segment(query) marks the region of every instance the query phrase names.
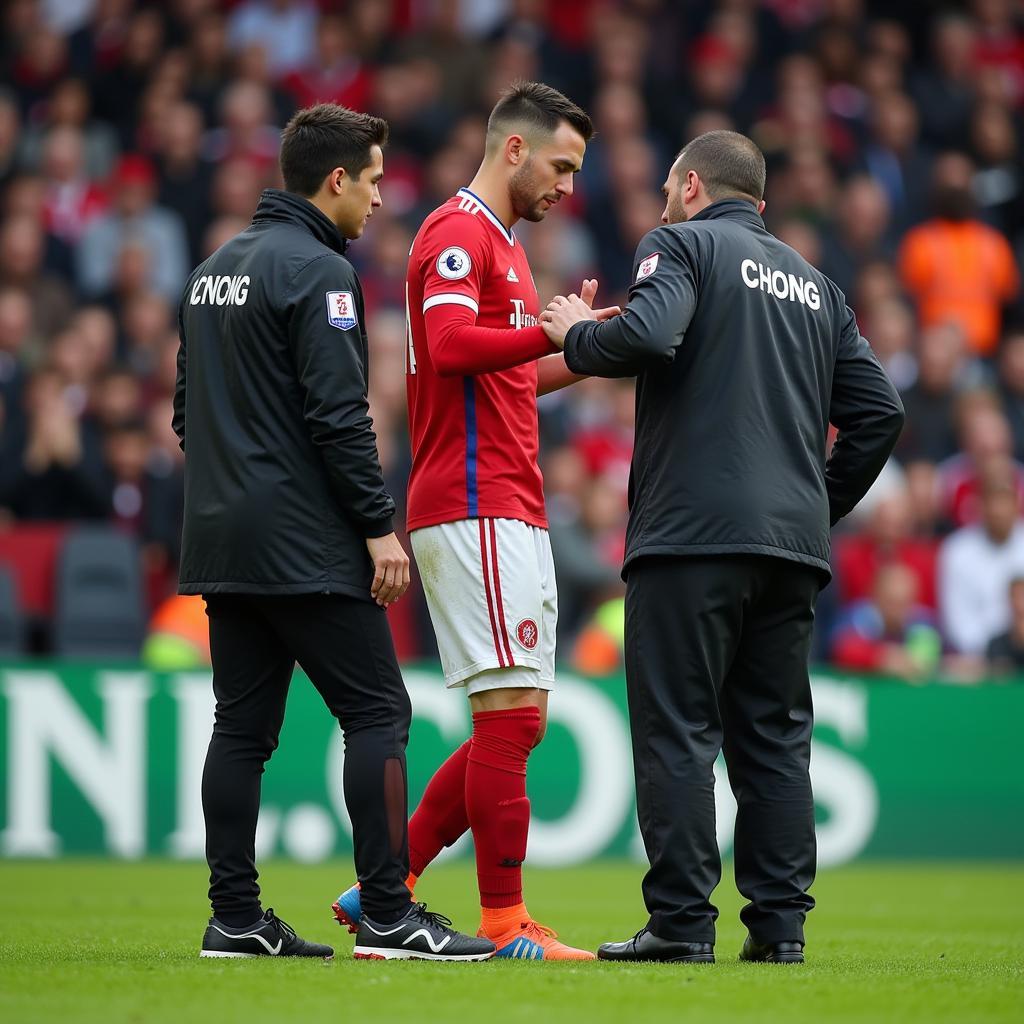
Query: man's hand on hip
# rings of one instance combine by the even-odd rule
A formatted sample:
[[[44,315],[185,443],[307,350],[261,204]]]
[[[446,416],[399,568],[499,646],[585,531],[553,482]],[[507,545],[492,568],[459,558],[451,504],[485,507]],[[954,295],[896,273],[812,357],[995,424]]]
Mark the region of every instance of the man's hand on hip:
[[[374,576],[371,588],[371,595],[379,606],[386,608],[404,594],[410,584],[410,560],[394,532],[385,536],[366,539],[366,545],[374,565]]]

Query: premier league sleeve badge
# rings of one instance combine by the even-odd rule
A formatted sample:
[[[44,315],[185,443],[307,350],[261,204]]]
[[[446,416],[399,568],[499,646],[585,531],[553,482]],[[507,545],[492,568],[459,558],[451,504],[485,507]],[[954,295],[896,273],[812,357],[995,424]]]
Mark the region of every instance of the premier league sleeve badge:
[[[347,331],[357,325],[357,319],[353,293],[346,291],[328,291],[326,295],[327,315],[330,325],[341,330]]]

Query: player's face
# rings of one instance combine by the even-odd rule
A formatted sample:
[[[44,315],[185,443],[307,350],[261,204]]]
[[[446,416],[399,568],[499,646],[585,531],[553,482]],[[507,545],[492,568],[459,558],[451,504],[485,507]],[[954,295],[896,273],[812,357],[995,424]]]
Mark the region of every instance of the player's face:
[[[374,210],[382,205],[379,183],[383,175],[383,155],[380,146],[373,145],[370,152],[371,160],[358,177],[346,176],[342,181],[342,187],[338,199],[336,222],[344,237],[351,239],[359,238]]]
[[[585,141],[571,126],[564,122],[549,136],[543,137],[530,147],[525,161],[515,171],[509,181],[509,192],[515,217],[534,222],[542,221],[552,207],[573,192],[573,176],[581,169],[586,147]]]
[[[662,191],[666,200],[666,205],[661,218],[663,224],[680,223],[688,219],[683,200],[684,183],[681,178],[678,162],[673,164],[662,187]]]

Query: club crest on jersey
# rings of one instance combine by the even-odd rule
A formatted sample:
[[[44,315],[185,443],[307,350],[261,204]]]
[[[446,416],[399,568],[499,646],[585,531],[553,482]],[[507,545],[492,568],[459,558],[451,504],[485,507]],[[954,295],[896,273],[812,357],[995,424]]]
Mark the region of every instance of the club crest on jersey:
[[[353,293],[346,291],[327,291],[326,296],[328,322],[335,328],[346,331],[356,326],[357,322]]]
[[[539,630],[534,620],[530,619],[523,619],[518,624],[516,628],[516,638],[525,649],[533,651],[536,647],[539,639]]]
[[[660,253],[654,253],[642,260],[639,265],[636,278],[637,282],[651,276],[657,268],[659,260]]]
[[[438,257],[436,267],[438,274],[448,280],[458,280],[467,276],[471,270],[472,264],[469,254],[462,247],[452,246],[442,251]]]

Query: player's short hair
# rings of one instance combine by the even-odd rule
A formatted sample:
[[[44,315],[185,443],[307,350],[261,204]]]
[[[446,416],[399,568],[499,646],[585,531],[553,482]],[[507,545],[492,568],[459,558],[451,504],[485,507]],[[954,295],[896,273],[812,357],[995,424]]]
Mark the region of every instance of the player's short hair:
[[[763,198],[766,178],[765,160],[762,152],[753,140],[737,132],[721,129],[707,132],[690,141],[681,151],[677,159],[679,176],[683,179],[690,170],[696,171],[709,197],[713,200],[737,196],[757,203]]]
[[[507,88],[490,114],[487,126],[487,149],[490,151],[512,132],[518,130],[525,134],[553,134],[562,123],[566,123],[588,143],[594,134],[593,122],[588,114],[559,91],[543,83],[519,81]]]
[[[386,120],[332,103],[322,103],[297,111],[283,129],[280,156],[280,164],[285,190],[309,198],[317,193],[329,173],[340,166],[354,179],[371,163],[371,148],[375,145],[383,147],[388,140],[389,128]]]

